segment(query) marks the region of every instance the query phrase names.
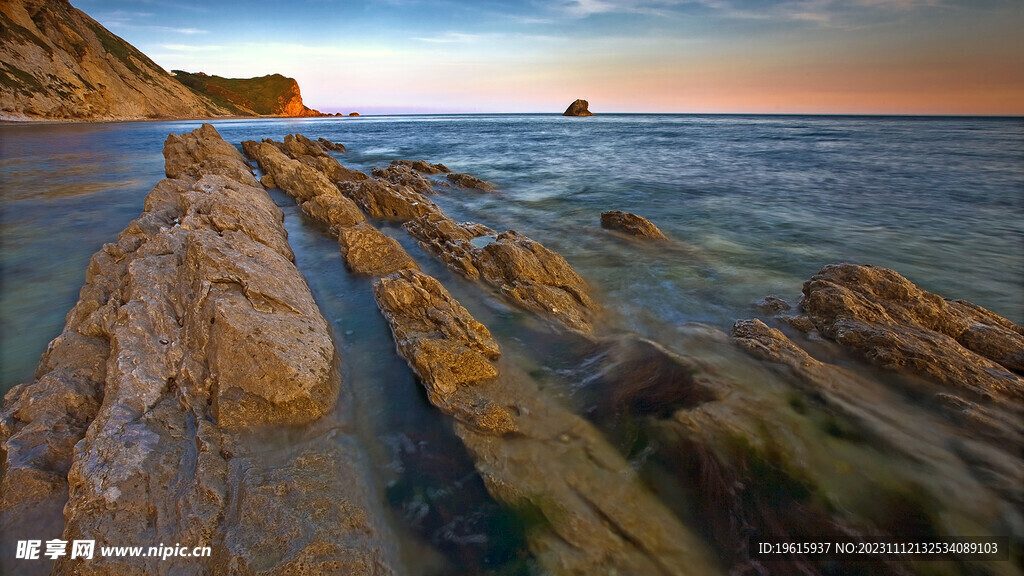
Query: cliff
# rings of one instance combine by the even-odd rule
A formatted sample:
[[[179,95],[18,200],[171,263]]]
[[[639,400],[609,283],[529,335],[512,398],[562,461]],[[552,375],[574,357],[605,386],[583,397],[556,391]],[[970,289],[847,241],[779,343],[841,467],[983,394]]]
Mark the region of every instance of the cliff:
[[[321,112],[306,107],[303,103],[298,83],[295,79],[276,74],[247,79],[234,79],[211,75],[174,70],[173,74],[177,80],[194,91],[236,114],[245,115],[270,115],[294,117],[309,117],[324,116]]]
[[[190,90],[137,49],[64,0],[0,0],[0,118],[9,119],[122,120],[170,117],[179,118],[197,118],[231,114],[229,110]]]

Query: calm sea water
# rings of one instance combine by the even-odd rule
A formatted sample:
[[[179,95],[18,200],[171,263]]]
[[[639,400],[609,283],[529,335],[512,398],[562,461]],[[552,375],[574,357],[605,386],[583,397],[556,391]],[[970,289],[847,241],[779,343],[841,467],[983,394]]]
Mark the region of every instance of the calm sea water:
[[[1024,119],[980,118],[610,115],[579,119],[550,115],[477,115],[295,120],[232,120],[213,123],[229,143],[301,133],[344,143],[350,151],[337,157],[347,166],[367,171],[401,157],[439,162],[497,184],[497,194],[449,189],[434,198],[451,217],[519,231],[560,252],[590,284],[620,326],[671,345],[683,325],[700,323],[727,331],[736,319],[756,316],[755,302],[772,293],[797,303],[801,286],[825,264],[848,261],[892,267],[924,288],[949,298],[969,299],[1021,324],[1024,312]],[[88,258],[141,212],[144,196],[163,175],[162,143],[168,134],[193,130],[198,121],[81,125],[0,125],[0,299],[2,390],[31,379],[35,364],[49,341],[58,334],[84,280]],[[301,214],[290,199],[275,190],[272,194],[283,210],[298,264],[335,331],[371,459],[380,470],[382,490],[398,517],[461,572],[501,565],[523,552],[521,535],[488,496],[449,426],[430,405],[394,348],[387,326],[376,309],[368,281],[345,273],[335,241]],[[533,321],[444,269],[394,225],[381,226],[407,249],[512,350],[518,328]],[[599,228],[600,213],[614,208],[645,215],[676,241],[667,246],[633,242]]]

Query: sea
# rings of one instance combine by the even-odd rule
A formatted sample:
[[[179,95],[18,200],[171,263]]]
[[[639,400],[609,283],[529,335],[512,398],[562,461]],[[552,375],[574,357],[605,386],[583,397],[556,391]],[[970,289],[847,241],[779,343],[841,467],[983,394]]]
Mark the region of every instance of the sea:
[[[229,143],[301,133],[342,143],[349,151],[335,155],[344,166],[368,172],[397,159],[427,160],[495,183],[496,192],[442,188],[433,199],[453,218],[520,232],[562,254],[587,282],[618,331],[639,335],[676,350],[693,329],[727,333],[736,320],[762,316],[757,304],[771,294],[798,308],[802,285],[827,264],[846,262],[891,267],[924,289],[948,298],[967,300],[1024,324],[1024,122],[1023,118],[604,114],[591,118],[517,115],[431,115],[310,119],[230,119],[211,122]],[[146,194],[163,176],[162,145],[168,134],[192,131],[199,121],[79,124],[0,124],[0,392],[32,379],[36,363],[76,302],[90,256],[141,213]],[[487,494],[445,418],[429,404],[395,347],[374,302],[368,281],[346,273],[335,240],[300,212],[285,194],[270,191],[283,212],[298,268],[306,277],[338,340],[346,384],[351,387],[384,498],[410,539],[436,551],[443,571],[513,573],[502,567],[525,554],[525,545]],[[395,224],[380,223],[383,231],[398,240],[509,347],[520,349],[530,372],[563,369],[551,355],[530,359],[529,344],[518,340],[524,328],[544,330],[530,314],[511,307],[489,288],[461,279],[431,258]],[[619,209],[647,217],[672,239],[669,243],[642,243],[600,228],[600,214]],[[547,393],[572,405],[574,389],[552,379]]]

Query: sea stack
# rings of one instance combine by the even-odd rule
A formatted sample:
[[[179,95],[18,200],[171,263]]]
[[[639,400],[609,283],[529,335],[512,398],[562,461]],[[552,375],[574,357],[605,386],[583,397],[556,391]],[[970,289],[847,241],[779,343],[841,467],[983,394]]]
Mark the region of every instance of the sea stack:
[[[594,114],[588,110],[589,102],[582,99],[577,99],[569,106],[563,114],[563,116],[572,116],[577,117],[590,116],[594,116]]]

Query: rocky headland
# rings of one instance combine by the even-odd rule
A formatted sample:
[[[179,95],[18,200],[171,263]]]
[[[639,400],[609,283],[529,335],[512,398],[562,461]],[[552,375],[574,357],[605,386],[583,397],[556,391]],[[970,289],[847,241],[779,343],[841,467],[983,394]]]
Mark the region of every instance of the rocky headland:
[[[271,188],[338,243],[337,262],[365,287],[390,329],[395,351],[423,388],[425,405],[450,427],[487,492],[523,529],[525,564],[544,574],[824,574],[836,572],[836,560],[801,554],[765,560],[750,543],[932,541],[987,534],[1024,536],[1024,417],[1024,329],[984,308],[925,292],[891,269],[845,264],[826,266],[805,284],[799,305],[771,296],[755,307],[761,318],[737,321],[730,334],[705,326],[681,326],[676,341],[656,343],[618,327],[595,291],[563,256],[520,233],[451,219],[439,205],[469,191],[453,184],[445,164],[400,159],[366,173],[343,165],[345,145],[299,135],[241,142],[244,155],[208,124],[190,133],[169,136],[164,146],[166,176],[147,196],[142,215],[93,257],[78,302],[39,363],[35,379],[10,390],[0,411],[2,567],[5,573],[49,573],[54,564],[18,562],[10,539],[25,531],[114,542],[208,542],[213,556],[180,564],[140,558],[56,561],[58,574],[139,574],[405,573],[410,571],[360,438],[352,432],[354,384],[341,377],[341,350],[297,267]],[[512,337],[484,324],[466,294],[503,301],[532,319]],[[648,220],[621,212],[606,212],[607,227],[648,238],[665,238]],[[871,558],[868,573],[930,574],[926,565],[884,555]],[[952,557],[950,573],[1012,574],[1013,565]],[[554,353],[560,370],[527,370]],[[551,393],[553,380],[574,391],[568,398]]]
[[[6,0],[0,4],[0,120],[110,121],[233,116],[325,116],[303,105],[297,81],[277,74],[251,79],[230,79],[178,71],[170,74],[137,49],[64,0]]]
[[[327,115],[303,105],[299,84],[295,79],[276,74],[246,79],[223,78],[219,76],[175,70],[171,72],[177,81],[237,115],[300,117],[322,117]]]

